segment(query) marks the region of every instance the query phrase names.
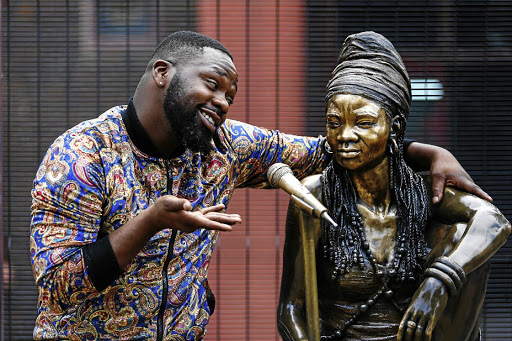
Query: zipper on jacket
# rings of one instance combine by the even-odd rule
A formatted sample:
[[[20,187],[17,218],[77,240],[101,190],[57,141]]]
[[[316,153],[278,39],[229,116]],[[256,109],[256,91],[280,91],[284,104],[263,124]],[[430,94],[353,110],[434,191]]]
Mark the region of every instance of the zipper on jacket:
[[[170,261],[174,258],[174,245],[177,233],[173,228],[170,240],[168,245],[167,256],[166,260],[162,269],[162,299],[161,303],[157,317],[157,336],[156,341],[163,341],[163,319],[167,303],[167,297],[169,289],[168,279],[167,272]],[[166,161],[167,175],[167,194],[172,196],[172,189],[173,179],[169,165],[169,161]]]

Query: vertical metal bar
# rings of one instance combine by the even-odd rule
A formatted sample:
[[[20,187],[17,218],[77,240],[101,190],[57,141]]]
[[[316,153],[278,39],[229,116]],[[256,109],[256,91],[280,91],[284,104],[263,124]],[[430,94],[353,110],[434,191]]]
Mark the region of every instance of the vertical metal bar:
[[[221,4],[221,0],[217,0],[216,3],[216,39],[219,41],[221,41],[221,34],[220,30],[221,22],[221,10],[220,12]]]
[[[250,47],[250,0],[246,0],[245,3],[246,6],[245,11],[245,20],[246,24],[245,29],[245,43],[246,45],[245,50],[246,80],[246,91],[247,95],[245,101],[246,122],[250,122],[250,97],[251,89],[250,76],[251,72]],[[246,219],[246,267],[245,272],[246,288],[245,316],[246,314],[246,340],[250,341],[250,269],[249,271],[251,262],[250,257],[250,238],[251,228],[250,219]],[[250,197],[248,192],[246,190],[245,196],[246,212],[250,212]]]
[[[0,219],[0,289],[0,340],[4,340],[5,327],[4,326],[5,309],[4,304],[4,257],[5,251],[4,247],[3,230],[4,225],[3,222],[3,180],[2,176],[3,156],[2,152],[3,116],[3,77],[0,77]],[[3,74],[3,39],[0,39],[0,74]],[[0,0],[0,37],[3,37],[2,22],[2,3]]]
[[[318,302],[317,277],[316,266],[315,246],[313,226],[305,226],[304,219],[299,219],[299,225],[302,238],[304,261],[305,290],[306,302],[306,312],[308,331],[308,341],[320,341],[319,313]]]
[[[156,0],[156,5],[155,3],[156,9],[156,31],[155,29],[156,35],[156,43],[157,45],[160,41],[160,1],[158,0]]]
[[[186,16],[187,20],[186,25],[187,30],[191,30],[191,13],[190,4],[190,0],[187,0],[186,3]]]
[[[8,327],[8,333],[2,332],[2,341],[5,337],[6,341],[11,338],[12,332],[11,310],[10,312],[11,303],[10,286],[12,282],[12,274],[10,254],[11,248],[12,205],[11,194],[11,165],[10,158],[6,158],[6,193],[10,193],[8,195],[6,218],[2,210],[2,224],[5,218],[6,219],[7,229],[7,242],[3,241],[2,246],[7,248],[7,252],[5,252],[8,272],[8,283],[9,287],[6,290],[4,287],[5,295],[1,298],[7,298],[2,301],[2,313],[4,314],[2,317],[2,331],[5,331]],[[3,138],[1,139],[7,143],[5,150],[7,151],[7,155],[11,156],[11,139],[9,133],[11,130],[11,89],[10,85],[11,73],[11,68],[10,64],[11,58],[11,50],[10,46],[11,38],[11,22],[10,18],[11,12],[11,7],[9,2],[7,2],[7,26],[7,44],[6,48],[7,52],[6,72],[7,86],[7,103],[6,107],[7,111],[7,116],[6,129],[1,131],[7,133],[7,138]],[[2,175],[1,179],[1,183],[4,184],[4,179]],[[3,81],[4,77],[1,77],[3,87]],[[3,185],[2,187],[2,199],[3,197]],[[2,237],[4,231],[2,225]],[[2,162],[4,161],[2,153]],[[7,301],[7,307],[4,305]],[[3,96],[2,98],[2,105],[3,103]],[[2,259],[4,255],[2,252]]]
[[[42,56],[41,49],[41,9],[40,0],[37,0],[37,17],[36,22],[37,28],[37,39],[36,46],[37,50],[36,55],[36,68],[37,66],[36,74],[37,78],[36,83],[36,87],[37,91],[36,98],[37,102],[36,106],[37,110],[36,111],[37,115],[36,119],[37,127],[37,147],[36,145],[37,155],[38,159],[42,159],[41,150],[41,118],[40,120],[41,112],[41,60]]]
[[[453,102],[453,112],[458,113],[460,109],[457,98],[459,97],[459,83],[458,52],[459,48],[458,29],[458,21],[459,9],[460,9],[458,0],[455,0],[454,5],[455,5],[454,16],[453,22],[455,26],[454,33],[454,41],[451,47],[452,59],[452,77],[453,95],[452,95],[455,100]],[[459,134],[454,132],[456,132],[459,130],[458,117],[452,120],[452,130],[454,133],[452,139],[452,148],[456,153],[459,149]]]
[[[483,82],[483,89],[480,89],[484,95],[483,98],[483,108],[482,112],[483,120],[483,124],[482,131],[484,132],[481,137],[483,141],[483,146],[482,161],[479,166],[482,167],[482,173],[483,177],[487,177],[488,173],[488,160],[487,156],[488,144],[488,123],[487,115],[489,111],[488,106],[488,100],[487,100],[489,92],[488,83],[488,33],[489,20],[488,13],[489,4],[487,0],[485,3],[484,22],[484,53]],[[482,333],[481,338],[483,340],[487,340],[489,336],[488,335],[488,304],[484,303],[482,309],[482,327],[480,332]]]
[[[101,90],[100,92],[101,84],[101,76],[100,53],[100,17],[99,13],[100,9],[100,0],[96,0],[96,114],[100,113],[101,107],[100,108],[101,96]]]
[[[216,257],[218,265],[217,278],[217,282],[220,288],[222,285],[221,271],[222,267],[222,248],[220,244],[220,234],[217,238],[217,245],[216,249],[217,255]],[[221,334],[222,336],[221,328],[221,324],[223,320],[222,317],[222,299],[218,299],[220,300],[216,300],[215,309],[219,321],[217,329],[217,339],[221,341]],[[216,0],[216,24],[215,28],[216,32],[216,39],[221,42],[221,32],[220,27],[221,23],[220,19],[221,15],[220,13],[221,4],[221,0]],[[187,7],[187,14],[189,13]]]
[[[424,41],[423,62],[423,66],[424,88],[426,89],[428,85],[427,83],[429,78],[429,69],[428,65],[429,61],[429,36],[430,10],[429,1],[427,0],[423,9],[424,17],[424,26],[423,24],[424,32]],[[421,120],[421,133],[425,138],[425,132],[428,131],[426,124],[427,120],[423,118]],[[424,113],[425,116],[425,109],[423,109]],[[398,23],[395,23],[396,26]],[[426,95],[428,96],[428,92]]]
[[[126,91],[126,98],[130,98],[130,79],[131,81],[130,72],[131,68],[130,63],[131,63],[130,42],[130,37],[131,33],[130,26],[130,2],[126,1],[125,6],[126,10],[125,17],[126,42],[126,49],[125,47],[126,55],[125,67],[126,81],[125,85]]]
[[[280,1],[276,0],[275,9],[275,23],[276,27],[275,40],[275,64],[274,62],[276,79],[275,84],[276,89],[275,94],[275,128],[279,129],[280,99]],[[275,261],[274,263],[277,267],[280,263],[280,236],[279,215],[280,211],[279,208],[275,215]],[[275,269],[274,273],[275,275],[274,282],[275,280],[275,291],[279,298],[280,286],[280,273],[279,269]],[[279,207],[279,191],[274,191],[275,207]],[[280,338],[276,329],[274,327],[276,339]]]
[[[66,77],[65,75],[66,83],[66,105],[65,103],[66,111],[66,128],[69,128],[70,124],[70,97],[71,99],[70,92],[71,77],[70,74],[71,70],[70,65],[71,63],[70,52],[70,5],[69,0],[66,0],[66,47],[67,45],[66,52]]]

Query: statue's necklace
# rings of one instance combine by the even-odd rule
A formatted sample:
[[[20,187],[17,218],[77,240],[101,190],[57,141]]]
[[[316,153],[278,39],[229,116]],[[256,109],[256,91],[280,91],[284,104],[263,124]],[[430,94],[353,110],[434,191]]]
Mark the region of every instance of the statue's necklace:
[[[393,305],[396,310],[403,313],[405,308],[400,307],[393,298],[394,292],[390,285],[391,280],[398,283],[404,282],[406,278],[398,278],[397,275],[400,262],[405,251],[403,246],[405,241],[403,236],[396,242],[400,244],[400,248],[395,247],[395,253],[396,257],[390,256],[386,265],[382,265],[377,262],[373,253],[370,248],[370,244],[366,238],[364,227],[361,216],[352,214],[350,222],[357,232],[357,238],[350,238],[349,245],[354,246],[354,239],[358,238],[361,243],[361,249],[359,253],[354,249],[352,255],[354,262],[359,264],[360,269],[365,270],[365,265],[363,256],[363,252],[369,261],[374,272],[382,282],[381,287],[365,302],[361,303],[352,316],[333,334],[329,336],[322,336],[322,340],[335,340],[339,339],[347,328],[351,325],[364,313],[372,306],[383,296],[387,298]],[[333,279],[342,276],[350,271],[350,267],[344,262],[335,265],[335,269],[333,272]]]

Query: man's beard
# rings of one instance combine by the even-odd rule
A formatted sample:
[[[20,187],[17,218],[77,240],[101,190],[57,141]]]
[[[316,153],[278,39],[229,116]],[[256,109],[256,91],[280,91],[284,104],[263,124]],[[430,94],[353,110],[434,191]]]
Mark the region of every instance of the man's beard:
[[[215,133],[207,129],[201,122],[198,116],[200,114],[196,105],[185,100],[185,95],[183,90],[182,81],[178,72],[173,77],[167,90],[164,97],[164,113],[182,150],[188,148],[192,151],[207,154],[212,150],[212,140]]]

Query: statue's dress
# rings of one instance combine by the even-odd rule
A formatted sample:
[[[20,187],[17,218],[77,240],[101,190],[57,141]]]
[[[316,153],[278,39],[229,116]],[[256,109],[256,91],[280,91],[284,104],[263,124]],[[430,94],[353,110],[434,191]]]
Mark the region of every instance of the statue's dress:
[[[362,340],[373,341],[396,340],[399,325],[414,293],[421,283],[422,279],[414,282],[396,283],[394,276],[389,276],[386,267],[377,263],[378,270],[382,274],[377,274],[372,265],[364,253],[364,265],[362,269],[357,265],[351,268],[350,272],[337,276],[334,281],[332,277],[334,266],[323,256],[322,252],[317,252],[317,258],[318,299],[320,315],[320,325],[321,339],[326,341],[344,340],[342,341]],[[438,322],[432,336],[432,341],[472,341],[481,340],[480,331],[480,321],[490,267],[488,263],[469,274],[465,286],[457,296],[450,299],[442,317]]]
[[[363,270],[357,264],[347,273],[332,280],[333,266],[320,254],[317,258],[318,290],[319,309],[320,313],[321,334],[325,340],[395,340],[403,314],[420,282],[408,283],[396,283],[393,278],[388,277],[386,267],[378,265],[381,274],[376,274],[374,268],[366,256]]]

